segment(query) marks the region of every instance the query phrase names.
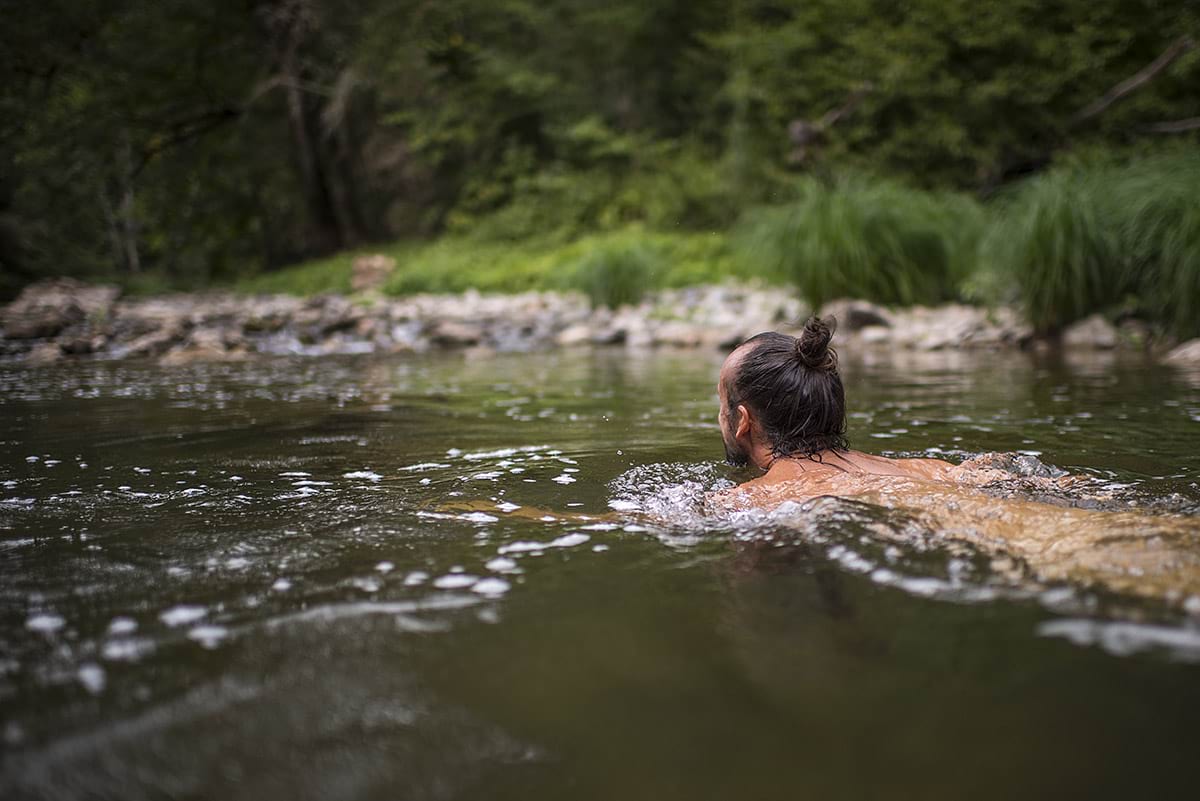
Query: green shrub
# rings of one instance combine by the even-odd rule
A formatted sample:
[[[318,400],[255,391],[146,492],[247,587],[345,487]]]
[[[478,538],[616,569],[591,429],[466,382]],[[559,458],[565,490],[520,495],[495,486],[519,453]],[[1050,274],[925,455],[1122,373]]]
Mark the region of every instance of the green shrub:
[[[566,265],[564,274],[566,286],[583,292],[594,306],[606,306],[614,309],[627,304],[631,305],[640,302],[647,291],[659,285],[663,271],[661,253],[647,243],[617,239],[598,243],[585,250],[577,260]]]
[[[1118,232],[1111,227],[1107,204],[1088,184],[1105,184],[1098,177],[1063,171],[1033,179],[997,204],[991,229],[982,244],[981,257],[999,281],[1011,283],[1031,323],[1038,329],[1047,332],[1118,301],[1130,287],[1131,267],[1122,257]]]
[[[1200,334],[1200,208],[1196,196],[1200,183],[1200,156],[1187,152],[1139,160],[1125,165],[1079,165],[1061,168],[1025,181],[1001,199],[980,253],[992,285],[1011,285],[1031,322],[1041,331],[1052,332],[1091,313],[1132,306],[1148,317],[1183,335]]]
[[[920,191],[887,181],[851,180],[830,185],[810,179],[800,185],[798,198],[789,204],[750,211],[740,223],[736,235],[745,262],[767,276],[792,281],[807,300],[817,306],[838,297],[851,296],[888,304],[908,305],[943,301],[957,297],[961,283],[972,267],[983,218],[982,209],[973,201],[961,195]]]

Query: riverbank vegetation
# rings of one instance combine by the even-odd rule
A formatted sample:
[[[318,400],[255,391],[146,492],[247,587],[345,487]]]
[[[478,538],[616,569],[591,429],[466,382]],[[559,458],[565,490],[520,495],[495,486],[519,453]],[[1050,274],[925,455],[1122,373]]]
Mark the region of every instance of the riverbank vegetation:
[[[355,254],[384,253],[399,265],[382,289],[389,294],[465,290],[577,289],[610,306],[654,288],[748,277],[796,289],[814,303],[847,294],[900,305],[954,300],[1020,303],[1036,326],[1049,332],[1093,311],[1138,314],[1182,333],[1200,328],[1194,189],[1200,16],[1187,0],[1007,3],[983,13],[970,0],[917,0],[913,3],[678,0],[563,3],[526,0],[446,0],[438,3],[320,0],[93,2],[65,0],[29,7],[0,57],[8,81],[0,82],[0,295],[48,274],[115,281],[136,289],[234,287],[300,293],[348,291]]]

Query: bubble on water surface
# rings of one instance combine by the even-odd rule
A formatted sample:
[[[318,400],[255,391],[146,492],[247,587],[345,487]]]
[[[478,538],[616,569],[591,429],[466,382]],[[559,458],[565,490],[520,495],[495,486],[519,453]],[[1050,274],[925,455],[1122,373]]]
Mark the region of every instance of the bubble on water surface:
[[[487,596],[497,596],[502,595],[508,591],[511,587],[509,582],[499,578],[493,577],[488,577],[479,580],[472,587],[472,592]]]
[[[1172,627],[1142,623],[1118,621],[1114,622],[1080,618],[1068,618],[1043,622],[1036,627],[1037,635],[1063,638],[1079,646],[1097,646],[1116,656],[1126,656],[1153,649],[1163,649],[1176,658],[1187,661],[1200,661],[1200,629],[1188,627]]]
[[[375,570],[381,573],[386,574],[392,571],[395,567],[394,563],[387,561],[381,561],[375,566]]]
[[[404,578],[404,586],[417,586],[428,580],[429,574],[423,571],[412,571]]]
[[[457,573],[444,575],[434,580],[433,585],[440,589],[464,589],[470,587],[479,581],[479,577],[468,574]]]
[[[376,482],[381,481],[383,477],[381,474],[368,470],[362,470],[345,473],[344,472],[343,477],[353,479],[361,479]]]
[[[229,634],[228,629],[222,626],[214,625],[200,625],[189,630],[187,636],[191,639],[201,644],[204,648],[211,649],[216,648]]]
[[[568,548],[580,545],[590,540],[590,536],[582,533],[571,533],[563,536],[549,542],[519,541],[500,547],[497,552],[503,554],[541,551],[552,548]]]
[[[417,472],[435,469],[448,468],[452,466],[450,464],[434,462],[426,462],[398,468],[403,471]]]
[[[483,512],[470,512],[458,516],[459,519],[475,523],[484,523],[497,522],[500,518]]]
[[[137,630],[138,626],[137,622],[132,618],[123,616],[114,618],[110,622],[108,628],[108,634],[115,635],[129,634]]]
[[[178,605],[161,613],[159,617],[168,626],[175,627],[192,623],[206,616],[208,611],[205,607],[196,605]]]
[[[61,629],[65,624],[64,618],[57,614],[53,613],[39,613],[28,618],[26,622],[26,629],[43,633],[52,633]]]
[[[128,662],[137,661],[154,650],[154,642],[148,639],[138,639],[121,638],[106,641],[101,649],[101,657],[107,661]]]
[[[77,678],[82,686],[90,693],[94,695],[100,694],[104,689],[106,685],[106,673],[103,667],[94,663],[88,663],[79,667],[77,674]]]

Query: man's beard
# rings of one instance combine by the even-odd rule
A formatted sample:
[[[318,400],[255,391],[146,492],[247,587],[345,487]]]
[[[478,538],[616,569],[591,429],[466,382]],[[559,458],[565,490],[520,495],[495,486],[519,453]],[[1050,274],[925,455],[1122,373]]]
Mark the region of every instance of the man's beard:
[[[724,444],[726,462],[733,467],[744,467],[748,465],[750,461],[749,453],[735,445],[732,445],[723,438]]]

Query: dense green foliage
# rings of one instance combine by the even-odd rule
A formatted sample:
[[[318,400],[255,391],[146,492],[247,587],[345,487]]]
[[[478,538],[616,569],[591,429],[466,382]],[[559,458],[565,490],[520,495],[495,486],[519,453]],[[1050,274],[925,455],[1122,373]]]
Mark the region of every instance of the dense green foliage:
[[[1162,124],[1196,117],[1200,54],[1184,47],[1134,91],[1096,107],[1095,102],[1186,37],[1200,38],[1198,11],[1188,0],[1026,0],[984,5],[966,0],[733,0],[362,0],[159,0],[43,0],[10,15],[0,59],[0,282],[10,287],[43,274],[71,274],[193,286],[378,242],[425,239],[446,233],[480,242],[565,241],[638,223],[657,230],[724,231],[750,206],[792,197],[796,177],[856,171],[894,177],[916,187],[987,191],[1062,154],[1096,147],[1137,150],[1166,136]]]
[[[981,261],[994,275],[1009,280],[1034,324],[1044,330],[1053,330],[1094,311],[1125,306],[1189,336],[1200,332],[1200,154],[1189,152],[1140,160],[1130,164],[1063,168],[1032,179],[1015,189],[997,209],[994,225],[981,250]]]

